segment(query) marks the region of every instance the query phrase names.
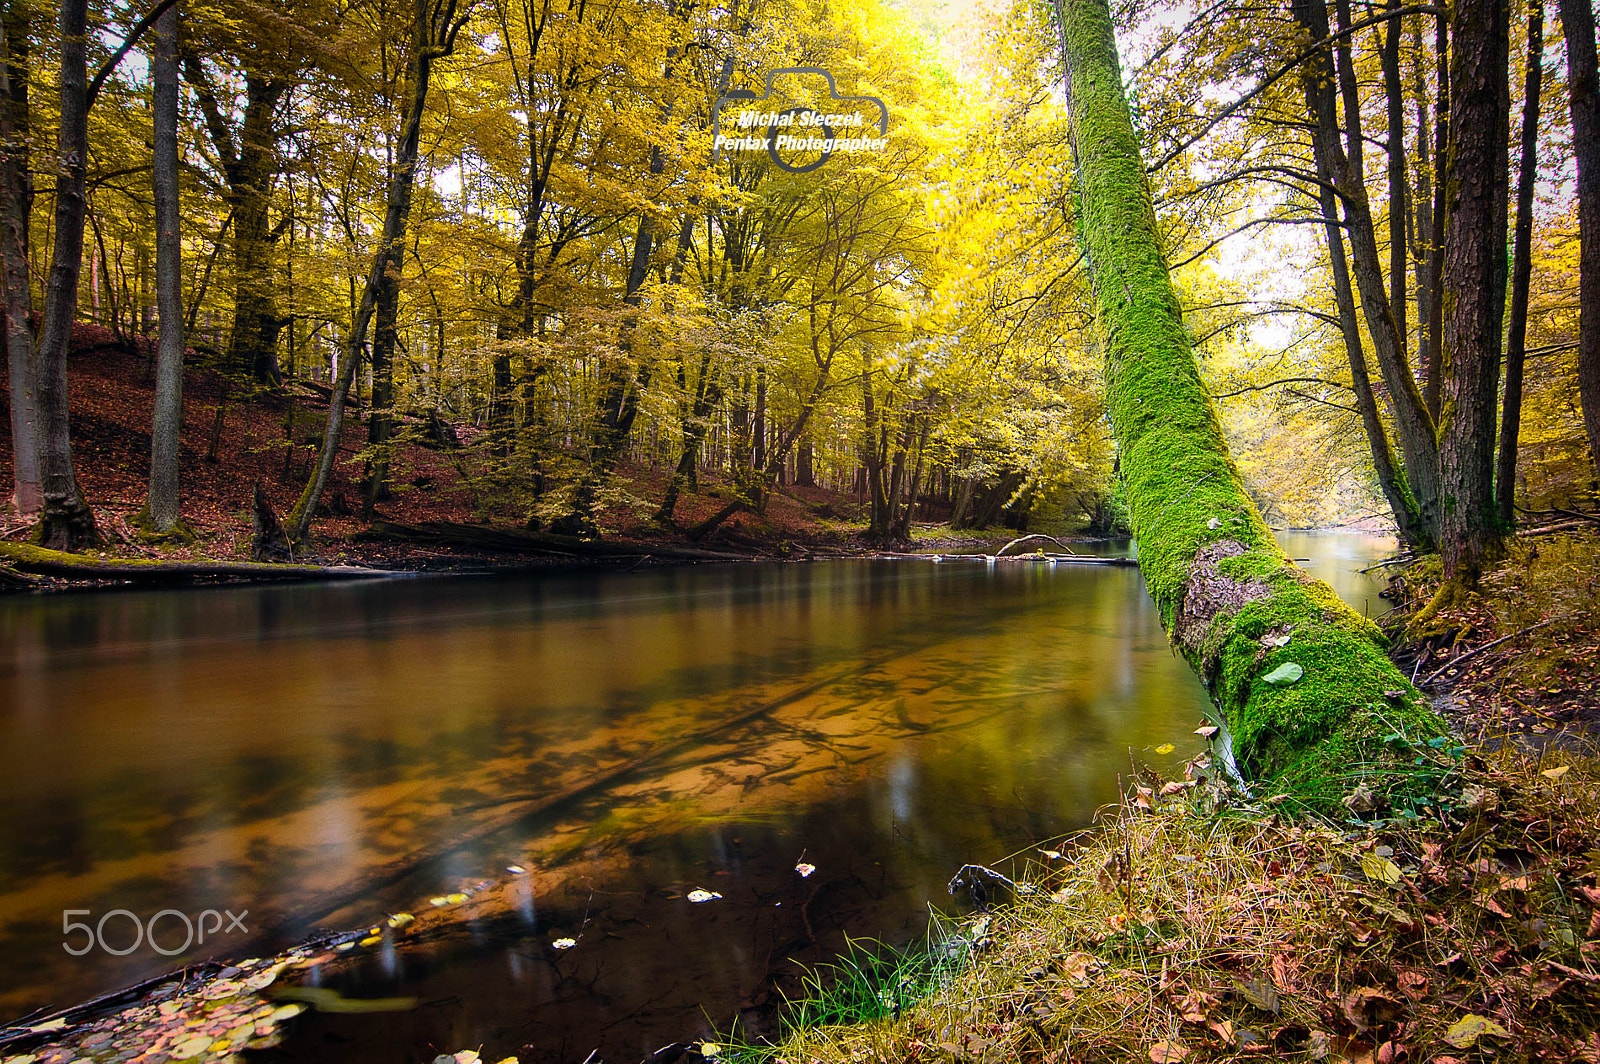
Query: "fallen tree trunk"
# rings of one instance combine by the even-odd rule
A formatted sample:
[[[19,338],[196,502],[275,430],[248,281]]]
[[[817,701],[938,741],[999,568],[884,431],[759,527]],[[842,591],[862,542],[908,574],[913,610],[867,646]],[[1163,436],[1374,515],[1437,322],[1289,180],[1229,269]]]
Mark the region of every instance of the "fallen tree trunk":
[[[57,551],[22,543],[0,541],[0,561],[19,572],[84,580],[106,580],[148,583],[185,583],[216,580],[237,580],[260,581],[322,579],[355,579],[395,575],[386,571],[352,566],[291,565],[249,562],[116,559]]]
[[[1055,0],[1062,36],[1080,200],[1078,222],[1095,294],[1098,333],[1105,352],[1107,400],[1145,579],[1172,637],[1225,715],[1240,768],[1326,812],[1370,775],[1373,789],[1397,788],[1418,777],[1394,775],[1397,757],[1387,739],[1397,733],[1415,742],[1443,733],[1443,724],[1387,657],[1380,630],[1286,558],[1249,498],[1228,450],[1214,404],[1202,383],[1169,272],[1124,91],[1107,0]]]
[[[414,524],[376,521],[355,536],[358,540],[392,540],[429,545],[461,547],[510,553],[589,558],[657,558],[683,560],[723,561],[748,560],[748,555],[702,549],[622,541],[593,540],[559,534],[509,531],[490,527],[443,522],[429,522]]]

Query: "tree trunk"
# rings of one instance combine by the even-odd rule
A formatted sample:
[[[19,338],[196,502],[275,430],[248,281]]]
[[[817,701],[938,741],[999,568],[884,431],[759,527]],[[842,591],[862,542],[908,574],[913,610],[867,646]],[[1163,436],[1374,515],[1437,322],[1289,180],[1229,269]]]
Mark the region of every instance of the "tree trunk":
[[[1379,411],[1363,346],[1337,207],[1337,192],[1324,182],[1319,197],[1325,223],[1324,231],[1341,333],[1352,375],[1352,386],[1373,459],[1374,469],[1402,539],[1408,544],[1431,549],[1437,541],[1423,519],[1402,470],[1397,464],[1390,438]],[[1302,69],[1302,83],[1309,113],[1316,117],[1311,136],[1316,169],[1326,182],[1336,169],[1338,152],[1330,67],[1324,52],[1308,61]]]
[[[19,517],[35,518],[43,505],[38,453],[39,417],[33,375],[36,341],[29,274],[29,229],[33,195],[29,156],[28,56],[31,38],[31,13],[25,0],[13,0],[0,15],[0,146],[0,268],[3,272],[10,422],[14,472],[12,504]]]
[[[394,165],[390,170],[384,223],[372,266],[354,312],[342,362],[330,402],[323,442],[310,480],[287,521],[296,544],[305,542],[321,495],[331,475],[339,447],[346,402],[360,362],[368,330],[379,295],[391,272],[398,277],[398,261],[403,254],[419,153],[421,123],[434,61],[451,53],[466,16],[457,14],[458,0],[415,0],[413,38],[406,79],[407,96]]]
[[[1451,119],[1452,168],[1446,177],[1448,210],[1444,263],[1444,342],[1446,375],[1442,414],[1441,462],[1445,496],[1440,544],[1446,574],[1471,586],[1485,562],[1498,551],[1502,536],[1493,494],[1494,448],[1506,282],[1505,250],[1507,214],[1506,151],[1509,121],[1508,62],[1509,0],[1464,0],[1456,9],[1451,75],[1454,104]]]
[[[1329,810],[1361,778],[1395,763],[1381,737],[1398,730],[1414,738],[1442,734],[1443,726],[1388,659],[1376,627],[1343,605],[1331,589],[1303,573],[1283,554],[1251,502],[1227,448],[1215,407],[1202,383],[1170,276],[1127,104],[1106,0],[1057,0],[1068,80],[1070,121],[1078,170],[1079,224],[1097,307],[1097,329],[1107,360],[1107,400],[1138,543],[1140,567],[1172,637],[1218,701],[1229,724],[1239,766],[1316,807]],[[1293,681],[1268,683],[1265,678],[1292,663],[1302,675]],[[1380,788],[1400,777],[1376,776]]]
[[[1538,176],[1537,163],[1538,127],[1541,101],[1544,22],[1543,0],[1529,0],[1527,62],[1519,165],[1518,192],[1505,363],[1506,376],[1500,430],[1499,454],[1495,480],[1496,510],[1500,526],[1508,531],[1514,527],[1514,507],[1520,418],[1524,378],[1526,328],[1531,269],[1532,215],[1534,188]]]
[[[272,113],[286,88],[277,81],[254,75],[247,77],[247,105],[241,128],[238,160],[228,170],[231,204],[235,209],[234,238],[235,307],[228,348],[228,364],[239,373],[264,384],[275,385],[282,383],[276,357],[276,340],[284,322],[277,309],[273,269],[273,237],[269,214],[271,190],[276,171]]]
[[[796,462],[795,485],[801,487],[816,487],[814,471],[814,446],[809,434],[801,443],[797,453]]]
[[[1592,463],[1600,476],[1600,71],[1597,67],[1596,27],[1591,0],[1557,0],[1567,49],[1572,136],[1577,168],[1578,215],[1580,230],[1580,292],[1578,367],[1579,388]]]
[[[179,160],[177,129],[179,97],[177,39],[180,12],[176,2],[157,19],[153,41],[152,73],[154,85],[153,135],[153,183],[156,236],[157,304],[159,324],[155,395],[152,422],[151,468],[147,504],[149,527],[158,534],[170,533],[180,518],[179,452],[182,426],[182,395],[184,348],[178,172]]]
[[[1384,79],[1389,142],[1387,153],[1390,291],[1389,296],[1402,358],[1408,358],[1407,293],[1407,276],[1408,268],[1406,231],[1409,212],[1406,167],[1404,105],[1400,65],[1400,40],[1403,27],[1401,17],[1391,17],[1386,25],[1381,57]],[[1400,0],[1390,0],[1390,11],[1401,6]]]
[[[93,517],[76,478],[72,458],[67,400],[67,357],[75,314],[83,248],[87,143],[86,0],[65,0],[60,10],[60,105],[52,261],[47,283],[45,313],[36,354],[34,380],[40,420],[39,457],[43,505],[36,541],[47,548],[71,551],[100,540]]]
[[[1307,62],[1328,79],[1313,117],[1313,137],[1323,139],[1323,157],[1332,170],[1318,175],[1337,184],[1343,204],[1353,275],[1381,376],[1387,389],[1408,484],[1430,539],[1439,529],[1440,481],[1437,432],[1409,363],[1404,337],[1397,332],[1397,321],[1390,303],[1365,185],[1359,97],[1348,44],[1335,45],[1336,69],[1330,67],[1325,51]],[[1293,6],[1294,17],[1315,41],[1330,35],[1324,0],[1298,0]],[[1344,100],[1345,148],[1340,147],[1333,100],[1334,77]],[[1344,24],[1349,25],[1348,0],[1337,0]]]
[[[373,348],[371,356],[372,390],[368,416],[368,441],[373,449],[363,493],[362,518],[371,520],[376,503],[388,497],[389,442],[393,434],[393,358],[397,345],[397,321],[400,273],[403,267],[403,255],[397,256],[392,269],[386,272],[376,299]]]
[[[1437,97],[1434,118],[1433,172],[1434,176],[1434,199],[1432,207],[1429,258],[1429,275],[1431,287],[1427,328],[1427,353],[1424,388],[1425,405],[1436,421],[1440,413],[1443,373],[1443,249],[1446,215],[1446,175],[1448,168],[1448,136],[1451,95],[1449,79],[1449,19],[1447,10],[1441,10],[1436,17],[1435,53]]]

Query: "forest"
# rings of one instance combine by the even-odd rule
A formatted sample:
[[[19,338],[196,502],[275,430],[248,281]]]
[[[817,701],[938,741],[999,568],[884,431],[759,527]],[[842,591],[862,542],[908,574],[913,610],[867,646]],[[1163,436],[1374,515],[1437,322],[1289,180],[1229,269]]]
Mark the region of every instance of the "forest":
[[[7,363],[1,563],[0,799],[19,814],[0,834],[0,977],[3,1064],[99,1059],[136,1043],[162,1061],[286,1046],[292,1059],[477,1061],[479,1051],[555,1060],[1213,1060],[1272,1051],[1312,1060],[1600,1059],[1600,643],[1600,75],[1592,1],[1115,0],[0,0],[0,250]],[[258,913],[240,941],[168,950],[156,931],[181,898]],[[106,945],[106,919],[121,914],[140,937],[125,951]]]
[[[6,288],[13,510],[46,546],[78,550],[104,535],[80,485],[66,367],[121,351],[147,387],[148,475],[119,492],[148,536],[184,529],[184,486],[202,463],[252,462],[286,515],[285,547],[310,544],[331,476],[351,481],[339,504],[369,520],[412,484],[418,444],[449,456],[441,476],[466,490],[472,519],[576,535],[651,524],[699,540],[739,512],[760,517],[776,488],[818,485],[856,495],[868,542],[906,542],[914,519],[969,526],[1127,527],[1082,247],[1072,224],[1074,185],[1052,10],[1042,3],[964,7],[937,49],[917,26],[934,14],[873,4],[479,3],[6,7]],[[1581,251],[1593,99],[1587,14],[1496,11],[1491,76],[1450,44],[1444,12],[1310,4],[1289,7],[1126,5],[1127,90],[1188,332],[1252,496],[1280,524],[1311,525],[1376,515],[1420,548],[1501,537],[1516,515],[1586,499],[1600,430],[1597,344],[1578,307],[1600,282]],[[713,150],[713,128],[728,93],[758,94],[774,58],[831,72],[840,95],[881,99],[887,144],[799,172],[764,152]],[[224,422],[265,407],[282,427],[219,457]],[[817,75],[785,74],[772,90],[810,107],[826,89]],[[1508,248],[1490,273],[1465,250],[1475,230]],[[703,478],[726,489],[725,503],[683,518]],[[1494,132],[1474,157],[1451,129]],[[183,377],[204,371],[207,392],[183,399]]]

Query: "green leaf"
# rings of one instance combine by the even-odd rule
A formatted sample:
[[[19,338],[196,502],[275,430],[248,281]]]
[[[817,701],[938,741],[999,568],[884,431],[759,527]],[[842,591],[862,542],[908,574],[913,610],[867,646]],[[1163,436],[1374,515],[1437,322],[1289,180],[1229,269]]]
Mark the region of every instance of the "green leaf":
[[[1304,674],[1304,669],[1299,664],[1288,662],[1277,667],[1262,678],[1264,682],[1278,686],[1286,686],[1294,683],[1301,679]]]
[[[1472,1047],[1483,1036],[1509,1038],[1509,1033],[1502,1026],[1487,1017],[1477,1014],[1468,1014],[1449,1027],[1444,1036],[1444,1040],[1454,1048],[1465,1049]]]

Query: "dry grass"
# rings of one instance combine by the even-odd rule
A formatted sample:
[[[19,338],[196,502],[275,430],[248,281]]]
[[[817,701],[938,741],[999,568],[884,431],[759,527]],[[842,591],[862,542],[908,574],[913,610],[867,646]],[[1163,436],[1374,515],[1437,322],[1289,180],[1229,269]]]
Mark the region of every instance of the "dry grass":
[[[1136,796],[1059,858],[1040,858],[1029,892],[989,915],[970,964],[898,1017],[867,1024],[802,1028],[780,1047],[724,1052],[776,1061],[1203,1061],[1248,1056],[1388,1062],[1503,1059],[1600,1061],[1600,848],[1600,760],[1563,754],[1534,759],[1508,748],[1494,755],[1469,755],[1447,803],[1428,819],[1394,815],[1341,826],[1287,822],[1266,808],[1245,808],[1201,787],[1145,811]]]

